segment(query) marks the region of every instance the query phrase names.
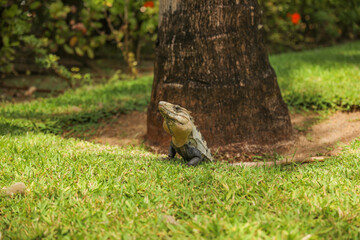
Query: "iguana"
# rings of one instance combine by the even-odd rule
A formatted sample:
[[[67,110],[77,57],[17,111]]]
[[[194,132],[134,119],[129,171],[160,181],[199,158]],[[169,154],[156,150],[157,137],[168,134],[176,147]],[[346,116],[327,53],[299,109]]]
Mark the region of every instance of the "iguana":
[[[164,119],[163,126],[166,132],[170,134],[172,138],[169,149],[168,158],[173,159],[177,152],[184,160],[188,161],[187,165],[191,166],[195,166],[204,160],[213,161],[213,158],[208,147],[206,142],[203,138],[201,134],[194,124],[194,120],[191,116],[189,111],[177,105],[172,104],[164,101],[160,101],[158,106],[160,112]]]

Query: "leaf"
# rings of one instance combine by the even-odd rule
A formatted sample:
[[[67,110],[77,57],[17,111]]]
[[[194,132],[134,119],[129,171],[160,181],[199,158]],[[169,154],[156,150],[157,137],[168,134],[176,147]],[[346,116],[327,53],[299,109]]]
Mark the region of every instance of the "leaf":
[[[60,58],[57,56],[53,54],[49,54],[48,57],[51,63],[57,62]]]
[[[14,42],[13,42],[9,45],[12,47],[16,47],[20,45],[20,42],[18,41]]]
[[[234,194],[233,191],[229,191],[226,196],[226,201],[228,201],[233,195]]]
[[[7,36],[3,36],[3,43],[5,47],[9,46],[9,37]]]
[[[90,48],[87,49],[87,54],[90,59],[93,59],[94,57],[94,53],[92,49]]]
[[[73,78],[76,79],[80,80],[82,77],[82,75],[78,73],[74,74],[73,73]]]
[[[66,53],[70,54],[74,54],[74,50],[69,46],[66,44],[64,44],[63,47]]]
[[[76,54],[80,56],[83,56],[84,54],[84,53],[81,49],[80,47],[76,47],[75,50]]]
[[[70,47],[74,47],[78,41],[78,40],[77,36],[75,36],[71,37],[71,39],[69,41],[69,43]]]

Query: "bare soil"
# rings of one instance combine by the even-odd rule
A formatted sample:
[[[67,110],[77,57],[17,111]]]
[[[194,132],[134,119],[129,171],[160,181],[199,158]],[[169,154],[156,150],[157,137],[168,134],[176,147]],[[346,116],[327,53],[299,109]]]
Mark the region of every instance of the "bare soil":
[[[283,154],[288,160],[297,161],[317,160],[322,161],[324,158],[338,154],[341,150],[343,146],[360,136],[360,112],[337,112],[325,118],[313,112],[307,113],[299,113],[291,114],[291,119],[294,130],[294,144]],[[139,145],[144,141],[144,137],[146,133],[146,118],[147,114],[143,112],[133,112],[126,115],[117,116],[113,121],[98,129],[96,133],[90,140],[97,143],[123,146],[134,145]]]
[[[128,114],[123,114],[119,116],[116,116],[116,120],[109,123],[98,129],[93,137],[91,137],[91,141],[102,144],[116,145],[121,146],[136,145],[140,145],[143,141],[144,137],[146,133],[146,113],[134,111]]]
[[[289,153],[295,153],[294,159],[298,160],[305,159],[312,157],[320,156],[324,157],[337,155],[341,150],[343,146],[349,143],[356,138],[360,136],[360,112],[336,112],[324,120],[318,120],[318,115],[313,113],[305,114],[293,114],[291,117],[294,128],[295,136],[296,140],[294,146],[290,149]]]

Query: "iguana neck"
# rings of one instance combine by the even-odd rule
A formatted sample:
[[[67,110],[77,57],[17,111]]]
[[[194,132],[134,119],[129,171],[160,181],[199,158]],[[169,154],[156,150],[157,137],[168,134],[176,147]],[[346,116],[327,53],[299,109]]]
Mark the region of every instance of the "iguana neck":
[[[176,138],[175,136],[172,136],[172,142],[176,147],[180,147],[184,145],[188,142],[188,137],[184,138],[178,138],[180,137]]]
[[[172,136],[172,140],[173,144],[177,147],[180,147],[187,143],[189,139],[189,137],[193,129],[193,125],[191,121],[190,120],[187,124],[181,125],[172,123],[165,120],[163,124],[163,126],[166,132],[167,132]]]

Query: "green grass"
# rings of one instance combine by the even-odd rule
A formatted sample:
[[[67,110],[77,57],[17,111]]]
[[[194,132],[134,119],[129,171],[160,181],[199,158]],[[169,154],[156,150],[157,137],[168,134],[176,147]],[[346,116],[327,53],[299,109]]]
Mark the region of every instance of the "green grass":
[[[158,160],[160,156],[150,153],[140,146],[124,148],[99,145],[72,138],[65,139],[58,136],[64,131],[82,132],[99,125],[99,120],[110,116],[135,110],[144,111],[149,101],[152,81],[151,76],[138,79],[74,90],[58,97],[17,104],[4,103],[0,105],[0,188],[22,180],[27,186],[26,194],[11,198],[0,194],[0,231],[5,239],[109,239],[182,239],[186,238],[199,239],[323,239],[359,239],[360,217],[360,139],[355,141],[337,157],[332,158],[323,163],[265,168],[250,168],[232,167],[224,163],[203,164],[195,168],[188,168],[178,162],[165,162]],[[354,92],[359,85],[358,62],[360,42],[301,53],[294,53],[272,56],[271,61],[277,72],[285,100],[295,108],[348,108],[360,105],[360,96]]]
[[[125,113],[133,110],[144,111],[149,103],[152,83],[152,77],[141,77],[137,81],[132,80],[122,81],[112,84],[91,86],[75,90],[71,90],[60,96],[55,98],[41,99],[27,103],[15,104],[4,104],[0,109],[0,135],[3,134],[21,132],[29,130],[50,133],[61,133],[65,130],[82,132],[98,125],[99,120],[121,113]]]
[[[315,50],[307,51],[296,53],[288,53],[276,55],[270,57],[271,63],[277,74],[279,83],[285,102],[291,106],[309,109],[319,109],[338,108],[345,109],[360,108],[360,41],[350,43],[327,48],[322,48]]]
[[[204,164],[194,168],[189,168],[175,162],[169,163],[158,160],[158,156],[150,153],[141,148],[124,148],[97,145],[74,139],[63,139],[55,135],[39,133],[29,133],[16,136],[7,135],[0,137],[0,186],[6,186],[22,180],[28,187],[25,196],[7,197],[0,197],[0,230],[7,239],[61,238],[76,239],[136,238],[147,239],[168,238],[181,239],[185,238],[206,239],[212,238],[223,239],[248,239],[269,238],[300,239],[310,234],[313,238],[354,239],[359,237],[360,219],[360,166],[359,162],[360,148],[360,141],[354,142],[342,155],[322,163],[298,166],[263,168],[248,168],[234,167],[224,164]],[[177,220],[177,225],[169,222],[168,215]]]

